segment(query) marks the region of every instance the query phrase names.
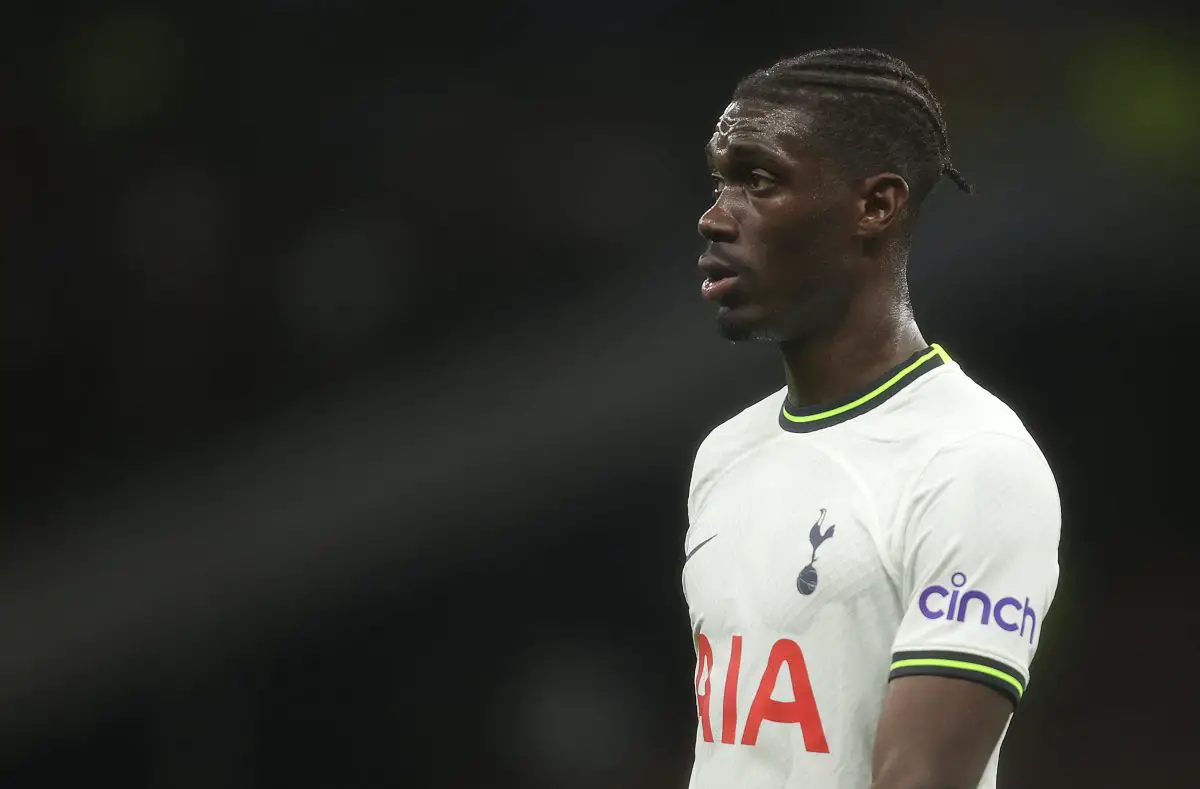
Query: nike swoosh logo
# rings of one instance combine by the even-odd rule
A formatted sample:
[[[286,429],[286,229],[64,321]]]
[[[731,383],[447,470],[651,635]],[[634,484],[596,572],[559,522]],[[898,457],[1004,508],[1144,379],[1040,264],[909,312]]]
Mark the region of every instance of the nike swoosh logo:
[[[716,534],[713,534],[692,548],[692,550],[686,554],[684,562],[685,565],[700,549],[717,536]]]

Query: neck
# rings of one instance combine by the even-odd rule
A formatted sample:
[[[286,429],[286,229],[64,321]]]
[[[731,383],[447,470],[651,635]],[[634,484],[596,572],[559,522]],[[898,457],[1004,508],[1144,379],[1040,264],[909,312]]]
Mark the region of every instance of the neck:
[[[863,387],[927,345],[902,294],[876,292],[868,296],[853,300],[840,325],[830,332],[781,343],[780,347],[784,361],[789,398],[795,405],[811,405],[840,399]]]

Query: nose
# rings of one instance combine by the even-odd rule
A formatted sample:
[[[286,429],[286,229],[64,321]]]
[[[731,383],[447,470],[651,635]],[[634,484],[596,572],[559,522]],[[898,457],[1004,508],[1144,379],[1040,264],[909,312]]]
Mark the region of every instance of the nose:
[[[736,222],[722,204],[722,200],[718,199],[710,208],[703,213],[698,222],[698,231],[700,235],[710,242],[731,242],[737,239],[738,231]]]

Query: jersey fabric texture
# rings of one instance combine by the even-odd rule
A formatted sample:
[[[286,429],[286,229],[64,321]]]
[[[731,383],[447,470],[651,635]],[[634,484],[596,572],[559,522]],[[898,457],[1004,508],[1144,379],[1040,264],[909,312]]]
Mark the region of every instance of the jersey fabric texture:
[[[1042,453],[1014,412],[967,376],[940,346],[932,345],[842,402],[810,408],[794,408],[783,389],[713,429],[698,449],[690,485],[683,582],[696,652],[697,735],[690,789],[862,789],[869,786],[875,731],[889,680],[910,675],[939,675],[983,683],[1018,705],[1029,681],[1030,666],[1057,586],[1060,503],[1054,478]],[[978,787],[995,789],[998,745]]]

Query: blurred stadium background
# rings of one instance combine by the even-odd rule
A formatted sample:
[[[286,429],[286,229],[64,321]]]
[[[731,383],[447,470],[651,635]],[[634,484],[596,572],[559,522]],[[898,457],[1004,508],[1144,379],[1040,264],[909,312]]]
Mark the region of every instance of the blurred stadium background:
[[[425,4],[319,0],[249,0],[237,3],[29,3],[6,13],[0,95],[0,281],[4,414],[0,573],[0,785],[26,788],[82,781],[136,787],[554,787],[630,789],[685,786],[694,731],[691,645],[679,580],[690,455],[708,428],[781,383],[773,350],[722,344],[698,295],[696,222],[709,193],[701,149],[737,78],[753,68],[812,46],[869,45],[894,51],[930,77],[946,106],[957,163],[980,190],[974,198],[939,188],[926,212],[910,272],[922,328],[1022,415],[1057,470],[1064,506],[1063,585],[1003,767],[1008,788],[1191,786],[1197,694],[1193,407],[1186,363],[1196,355],[1195,220],[1200,51],[1185,12],[1078,2],[793,4],[663,0]]]

